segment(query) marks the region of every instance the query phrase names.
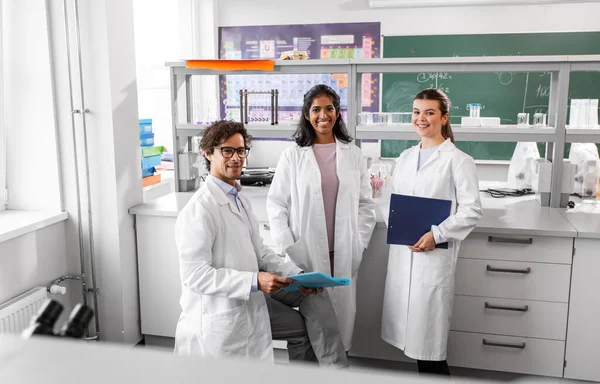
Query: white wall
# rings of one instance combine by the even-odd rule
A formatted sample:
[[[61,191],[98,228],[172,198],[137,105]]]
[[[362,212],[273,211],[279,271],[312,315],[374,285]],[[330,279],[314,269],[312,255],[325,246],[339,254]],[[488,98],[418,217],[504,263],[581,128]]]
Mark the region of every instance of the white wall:
[[[366,0],[307,0],[303,1],[287,0],[219,0],[219,26],[269,25],[358,22],[381,22],[381,34],[386,35],[417,35],[546,32],[581,31],[598,31],[600,27],[597,16],[600,12],[600,2],[546,5],[519,5],[464,7],[443,7],[399,9],[383,9],[373,10],[368,7]]]
[[[38,286],[45,287],[56,278],[74,272],[68,263],[66,251],[64,222],[60,222],[36,231],[0,243],[0,304]],[[65,308],[63,314],[59,322],[63,322],[65,317],[72,310],[72,303],[81,302],[79,282],[66,281],[60,285],[67,287],[68,295],[51,297],[61,302]]]
[[[133,216],[128,213],[128,209],[142,202],[141,172],[139,146],[138,107],[135,62],[132,0],[103,0],[105,1],[80,2],[81,43],[85,107],[91,110],[86,116],[91,180],[90,184],[93,219],[94,251],[96,256],[99,296],[99,313],[102,340],[117,341],[133,344],[140,340],[136,248]]]

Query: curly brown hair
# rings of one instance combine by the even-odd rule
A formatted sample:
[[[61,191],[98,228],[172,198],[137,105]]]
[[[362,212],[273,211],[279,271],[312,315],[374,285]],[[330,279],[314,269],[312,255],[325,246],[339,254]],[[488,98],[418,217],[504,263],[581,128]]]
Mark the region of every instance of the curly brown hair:
[[[252,140],[252,136],[247,131],[243,123],[230,120],[221,120],[215,122],[202,131],[200,134],[201,139],[199,144],[202,155],[205,151],[210,154],[214,153],[214,148],[225,141],[230,137],[238,133],[243,136],[245,146],[249,147]],[[207,170],[210,170],[210,161],[204,156]]]

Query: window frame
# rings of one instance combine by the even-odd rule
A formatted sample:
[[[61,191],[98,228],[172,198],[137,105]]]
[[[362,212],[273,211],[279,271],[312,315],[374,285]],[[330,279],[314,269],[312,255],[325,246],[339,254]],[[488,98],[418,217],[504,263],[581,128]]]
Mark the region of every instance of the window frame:
[[[7,209],[8,192],[6,183],[7,175],[7,154],[6,156],[7,149],[6,140],[7,142],[6,132],[4,108],[5,101],[4,96],[4,48],[3,41],[4,35],[2,25],[4,25],[3,12],[3,0],[0,0],[0,212]]]

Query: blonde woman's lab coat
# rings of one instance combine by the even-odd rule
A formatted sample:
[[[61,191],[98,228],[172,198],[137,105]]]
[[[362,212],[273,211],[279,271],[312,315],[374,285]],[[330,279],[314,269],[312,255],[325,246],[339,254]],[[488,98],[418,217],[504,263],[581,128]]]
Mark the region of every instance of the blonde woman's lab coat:
[[[277,247],[277,252],[287,254],[294,263],[307,272],[316,271],[331,274],[327,232],[321,182],[321,175],[312,147],[295,146],[283,152],[279,160],[274,178],[270,187],[267,199],[267,212],[269,218],[272,238]],[[376,205],[371,198],[371,191],[366,163],[361,151],[357,146],[336,141],[336,166],[339,185],[336,206],[334,252],[334,277],[352,279],[351,286],[334,288],[329,291],[340,328],[345,349],[350,350],[356,310],[356,278],[363,252],[367,247],[375,225]]]
[[[392,345],[403,350],[408,357],[421,360],[446,360],[447,342],[452,312],[455,270],[460,243],[472,231],[482,214],[474,159],[457,149],[448,138],[417,172],[420,145],[405,150],[397,160],[392,178],[386,188],[379,207],[387,222],[389,215],[389,201],[391,193],[432,198],[451,200],[451,215],[438,226],[441,236],[449,242],[448,250],[439,248],[429,252],[413,253],[406,245],[390,245],[382,319],[382,339]]]
[[[179,254],[182,293],[180,301],[182,312],[177,325],[175,341],[175,352],[182,355],[198,355],[218,358],[237,357],[273,361],[272,340],[269,315],[263,292],[251,292],[252,280],[259,268],[285,276],[301,272],[297,266],[274,253],[271,249],[263,245],[256,218],[251,211],[249,201],[240,193],[240,199],[247,212],[251,222],[252,234],[237,208],[216,183],[209,178],[206,182],[193,196],[178,216],[176,224],[176,242]]]

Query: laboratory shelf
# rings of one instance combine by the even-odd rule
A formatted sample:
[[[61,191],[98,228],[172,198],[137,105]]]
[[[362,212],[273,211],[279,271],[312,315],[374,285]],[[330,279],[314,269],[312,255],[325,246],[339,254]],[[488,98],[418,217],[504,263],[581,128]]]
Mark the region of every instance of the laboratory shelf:
[[[180,121],[179,114],[185,112],[189,122],[191,118],[192,92],[191,77],[197,75],[254,74],[348,74],[348,92],[347,125],[350,135],[358,139],[383,139],[418,140],[410,124],[385,126],[357,126],[357,114],[361,111],[362,75],[368,73],[477,72],[550,72],[550,94],[547,114],[551,127],[537,128],[524,128],[506,125],[498,127],[464,127],[452,125],[456,141],[509,142],[547,142],[552,150],[548,158],[552,163],[551,207],[559,207],[562,181],[562,167],[558,161],[552,161],[555,153],[562,155],[566,142],[600,142],[600,133],[593,130],[566,130],[570,73],[576,71],[600,71],[600,55],[564,55],[559,56],[507,56],[361,59],[297,60],[275,60],[273,72],[255,71],[219,71],[203,69],[186,68],[185,61],[165,63],[170,67],[173,121]],[[275,127],[269,124],[248,124],[247,128],[254,137],[275,138],[290,138],[296,125],[281,123]],[[184,151],[190,137],[199,135],[201,128],[192,124],[173,124],[174,145],[178,151]],[[178,167],[176,163],[174,179],[178,180]],[[175,190],[179,191],[178,183]]]
[[[566,128],[566,143],[600,143],[600,129],[584,129]]]
[[[493,127],[461,127],[461,125],[453,125],[452,128],[456,141],[506,142],[530,141],[533,142],[554,142],[556,130],[552,127],[536,128],[531,127],[527,128],[514,125],[504,125]],[[357,139],[384,139],[407,140],[418,140],[418,136],[413,129],[411,124],[389,124],[387,125],[361,125],[357,126],[356,135]]]
[[[223,75],[240,74],[244,75],[253,74],[260,74],[264,75],[275,74],[307,74],[348,73],[350,70],[350,59],[322,59],[318,60],[276,60],[273,72],[270,72],[253,70],[245,71],[216,70],[193,68],[187,68],[185,61],[171,62],[164,64],[171,69],[175,75]]]
[[[272,125],[269,123],[251,123],[245,124],[247,131],[248,129],[249,134],[256,138],[290,138],[296,130],[297,122],[281,122],[276,125]],[[199,135],[202,130],[207,127],[205,125],[187,124],[176,124],[176,133],[179,138],[185,138]]]

